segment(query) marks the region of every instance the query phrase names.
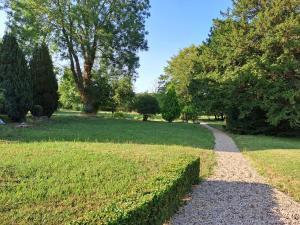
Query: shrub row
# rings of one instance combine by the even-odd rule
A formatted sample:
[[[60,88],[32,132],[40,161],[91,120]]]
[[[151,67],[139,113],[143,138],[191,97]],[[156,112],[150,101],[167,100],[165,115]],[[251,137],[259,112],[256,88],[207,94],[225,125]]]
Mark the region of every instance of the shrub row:
[[[197,184],[199,181],[200,159],[193,158],[187,165],[184,159],[180,165],[175,165],[171,168],[169,167],[162,175],[155,178],[152,184],[155,190],[148,191],[143,192],[143,196],[133,197],[133,199],[125,199],[128,205],[124,207],[124,203],[111,205],[102,212],[91,212],[87,218],[77,220],[70,223],[72,225],[89,225],[93,224],[118,225],[161,225],[175,213],[182,203],[183,196],[190,191],[193,184]]]

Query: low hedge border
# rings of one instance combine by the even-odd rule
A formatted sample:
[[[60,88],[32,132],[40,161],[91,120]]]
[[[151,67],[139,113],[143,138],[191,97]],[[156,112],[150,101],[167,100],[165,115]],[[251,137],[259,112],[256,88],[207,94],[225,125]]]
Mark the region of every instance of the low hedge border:
[[[163,185],[167,188],[144,195],[146,196],[140,204],[136,205],[130,210],[124,210],[120,209],[116,206],[112,206],[100,214],[96,212],[91,213],[88,219],[80,219],[69,224],[74,225],[90,225],[94,224],[111,225],[161,225],[175,213],[182,204],[182,197],[190,191],[193,184],[197,184],[199,182],[200,162],[200,158],[192,160],[184,169],[180,169],[176,172],[177,180],[173,177],[166,181],[162,179]],[[156,178],[156,182],[160,182],[160,177]]]

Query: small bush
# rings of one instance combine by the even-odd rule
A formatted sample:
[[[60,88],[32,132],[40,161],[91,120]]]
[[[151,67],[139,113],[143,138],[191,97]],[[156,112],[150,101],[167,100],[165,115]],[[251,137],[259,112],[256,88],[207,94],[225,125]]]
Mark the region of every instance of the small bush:
[[[43,107],[39,105],[34,105],[30,111],[33,116],[35,117],[39,117],[43,116]]]
[[[154,115],[158,113],[159,113],[160,109],[158,101],[155,97],[149,94],[143,94],[137,96],[135,102],[135,107],[138,113],[142,114],[143,116],[143,121],[147,121],[150,115]]]

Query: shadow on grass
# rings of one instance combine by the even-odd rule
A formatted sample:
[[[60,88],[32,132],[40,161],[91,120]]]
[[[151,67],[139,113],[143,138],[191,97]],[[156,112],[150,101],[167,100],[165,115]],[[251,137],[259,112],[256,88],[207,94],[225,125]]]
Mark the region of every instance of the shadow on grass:
[[[190,200],[171,220],[171,225],[188,224],[208,224],[212,225],[227,224],[275,224],[279,225],[284,224],[281,220],[279,213],[276,213],[276,210],[279,206],[274,197],[275,194],[273,190],[269,185],[258,183],[236,182],[227,182],[223,181],[209,180],[210,181],[205,181],[200,185],[195,187]]]
[[[144,122],[133,120],[104,118],[103,116],[96,116],[92,117],[82,116],[77,112],[66,112],[53,116],[52,119],[38,122],[28,123],[32,126],[28,128],[16,128],[15,125],[11,124],[0,127],[0,140],[25,142],[54,141],[98,142],[105,143],[132,143],[141,144],[164,145],[176,145],[190,147],[196,147],[206,149],[212,149],[214,140],[213,136],[209,131],[195,124],[175,123],[170,124],[163,122]]]
[[[224,127],[225,123],[221,121],[206,121],[209,126],[213,127],[222,131],[226,133],[233,138],[236,143],[241,151],[250,151],[273,150],[299,150],[300,152],[300,137],[287,137],[260,135],[255,135],[235,134],[231,133],[228,131],[226,131]]]

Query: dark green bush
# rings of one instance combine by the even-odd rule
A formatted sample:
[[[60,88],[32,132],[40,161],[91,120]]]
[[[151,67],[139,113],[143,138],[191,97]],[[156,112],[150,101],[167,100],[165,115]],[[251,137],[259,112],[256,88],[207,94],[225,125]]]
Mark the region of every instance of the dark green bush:
[[[43,116],[43,107],[39,105],[34,105],[30,111],[33,116],[35,117],[39,117]]]
[[[135,102],[135,108],[137,111],[139,113],[143,115],[143,121],[147,121],[149,116],[152,115],[159,113],[160,109],[158,101],[155,97],[149,94],[145,93],[137,96]]]
[[[167,178],[158,176],[153,182],[153,187],[157,189],[149,193],[145,190],[144,196],[139,199],[125,199],[129,202],[128,209],[117,208],[119,207],[116,205],[112,205],[103,212],[99,213],[95,212],[90,214],[90,218],[74,221],[70,224],[75,225],[99,224],[114,225],[161,225],[175,213],[182,203],[183,196],[191,190],[192,185],[198,183],[199,177],[200,159],[193,159],[186,167],[178,166],[174,168],[169,168],[170,171],[166,171],[169,175]]]

